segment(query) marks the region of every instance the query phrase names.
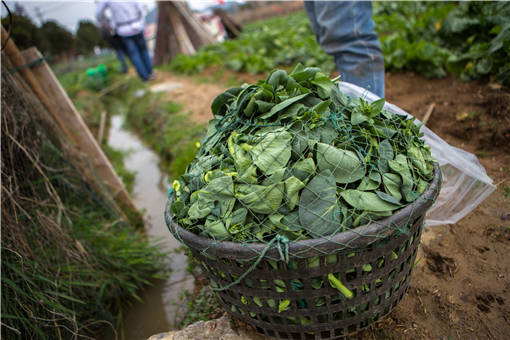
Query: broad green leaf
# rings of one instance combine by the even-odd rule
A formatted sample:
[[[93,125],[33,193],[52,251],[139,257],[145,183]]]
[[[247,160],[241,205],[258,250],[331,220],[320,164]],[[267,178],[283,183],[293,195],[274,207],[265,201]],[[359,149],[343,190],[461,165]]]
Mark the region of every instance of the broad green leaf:
[[[294,103],[282,111],[278,116],[279,120],[282,120],[294,117],[293,118],[297,117],[297,116],[299,112],[306,109],[307,107],[301,103]]]
[[[302,227],[299,220],[299,214],[297,210],[292,212],[285,214],[281,220],[281,222],[284,226],[293,231],[298,231],[302,229]]]
[[[239,88],[232,88],[217,96],[213,101],[211,105],[211,109],[214,116],[221,115],[225,113],[226,109],[226,105],[234,100],[239,92],[243,89]]]
[[[202,189],[194,192],[191,199],[192,203],[188,212],[188,216],[192,219],[198,219],[203,218],[210,214],[215,207],[214,202],[222,200],[227,200],[233,197],[233,182],[231,176],[223,176],[212,180]]]
[[[265,113],[269,111],[275,104],[273,103],[260,100],[256,100],[255,103],[257,105],[259,113]]]
[[[265,174],[270,174],[279,169],[286,167],[291,155],[291,144],[290,146],[291,135],[285,131],[281,131],[279,132],[271,132],[263,135],[259,143],[249,151],[254,164]]]
[[[241,136],[240,134],[234,131],[231,134],[228,140],[228,150],[234,161],[235,166],[238,174],[237,181],[244,183],[254,184],[257,183],[257,178],[256,169],[251,160],[247,151],[244,150],[238,143]]]
[[[423,155],[422,150],[414,146],[412,146],[408,148],[408,156],[411,161],[411,162],[418,170],[421,174],[423,176],[427,178],[428,177],[432,174],[433,170],[433,168],[431,164],[426,162],[426,161]]]
[[[337,86],[335,86],[331,91],[331,98],[333,102],[336,106],[338,108],[342,108],[348,105],[348,100],[346,96],[339,90]]]
[[[385,99],[383,98],[380,99],[375,101],[371,103],[370,108],[371,106],[371,115],[369,116],[373,117],[377,116],[382,110],[384,106],[385,102]]]
[[[370,119],[369,118],[369,117],[359,110],[354,110],[351,114],[351,120],[350,120],[353,125],[358,125]]]
[[[263,304],[260,298],[256,296],[255,295],[252,299],[255,304],[260,307],[263,307]]]
[[[280,300],[279,306],[278,309],[278,313],[288,310],[290,305],[290,299],[285,299],[287,300]]]
[[[329,106],[331,105],[331,100],[329,99],[324,101],[312,107],[312,110],[322,115],[325,115],[330,110]]]
[[[298,203],[299,201],[299,191],[306,186],[305,185],[305,184],[297,178],[293,176],[290,177],[284,181],[285,185],[285,191],[286,199],[285,201],[289,209],[289,210],[293,210]]]
[[[314,79],[310,82],[313,84],[317,86],[317,94],[318,92],[320,98],[325,99],[330,98],[330,95],[333,88],[337,86],[336,84],[332,82],[329,78],[322,73],[320,72],[316,72]]]
[[[397,131],[396,130],[386,126],[374,124],[374,128],[378,134],[379,133],[382,136],[386,138],[391,138],[395,135]]]
[[[387,161],[391,170],[400,175],[402,179],[402,185],[401,190],[403,194],[406,201],[411,203],[418,195],[413,191],[412,191],[414,183],[407,161],[407,157],[402,154],[397,154],[394,160]]]
[[[421,194],[426,190],[429,185],[429,183],[421,179],[418,180],[417,191],[420,195]]]
[[[325,170],[314,177],[302,191],[299,204],[299,214],[300,224],[312,235],[326,236],[336,231],[340,228],[340,210],[337,201],[335,178],[329,170]]]
[[[184,202],[177,200],[172,203],[171,208],[172,214],[177,218],[181,218],[185,216],[186,216],[187,212],[188,212],[186,204]]]
[[[321,69],[314,67],[309,67],[304,69],[297,72],[293,72],[290,76],[292,77],[298,82],[306,81],[311,79],[314,78],[318,71],[319,73]]]
[[[270,111],[267,113],[260,116],[261,119],[267,119],[278,113],[293,104],[301,100],[307,96],[309,95],[309,93],[305,93],[288,99],[272,107]]]
[[[393,196],[396,200],[400,201],[402,197],[400,190],[402,183],[401,177],[398,175],[391,173],[384,173],[382,177],[383,177],[383,183],[386,191]]]
[[[395,205],[401,205],[401,203],[395,198],[393,196],[383,192],[376,190],[375,192],[380,199],[382,199],[382,200]]]
[[[338,134],[339,134],[337,130],[334,126],[327,124],[329,125],[324,125],[318,128],[320,142],[327,144],[331,144],[338,136]]]
[[[284,86],[287,82],[287,80],[288,76],[286,71],[282,70],[276,70],[270,74],[267,80],[267,83],[272,86],[275,90],[277,90],[279,86]]]
[[[350,183],[359,180],[365,176],[365,165],[354,152],[347,150],[339,149],[333,146],[322,143],[317,143],[317,156],[318,166],[321,171],[328,170],[332,172],[337,183]]]
[[[218,219],[207,219],[205,224],[204,226],[206,231],[215,239],[222,240],[226,240],[230,238],[231,236],[230,234],[225,227],[222,221]]]
[[[380,157],[387,160],[391,160],[395,157],[394,156],[393,148],[389,140],[385,139],[379,144],[378,149]]]
[[[226,227],[227,229],[231,226],[239,224],[244,224],[248,211],[246,208],[242,207],[233,211],[225,220]]]
[[[368,192],[351,189],[349,189],[340,193],[340,195],[346,202],[357,210],[366,211],[382,212],[383,211],[391,211],[397,209],[399,205],[392,204],[385,201],[378,197],[378,195],[372,192]]]
[[[283,180],[286,170],[285,168],[282,168],[275,171],[275,172],[265,179],[264,180],[261,184],[262,185],[267,186],[273,184],[277,184],[283,181]]]
[[[380,174],[376,171],[371,171],[369,175],[369,176],[363,178],[361,181],[360,185],[358,186],[357,190],[368,191],[377,189],[381,183],[381,178]]]
[[[235,196],[246,208],[256,213],[265,214],[272,214],[276,212],[280,206],[283,198],[284,188],[284,183],[279,183],[268,186],[245,184],[239,184],[235,186],[236,191]]]
[[[297,178],[301,181],[304,181],[311,175],[315,172],[315,164],[312,158],[305,158],[305,159],[295,162],[292,166],[290,170],[291,174]]]

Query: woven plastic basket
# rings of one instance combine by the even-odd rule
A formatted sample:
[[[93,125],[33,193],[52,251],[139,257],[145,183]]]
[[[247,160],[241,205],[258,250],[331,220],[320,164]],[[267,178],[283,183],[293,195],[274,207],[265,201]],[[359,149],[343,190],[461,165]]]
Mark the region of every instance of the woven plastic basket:
[[[434,164],[435,177],[425,192],[411,204],[397,211],[390,217],[326,238],[299,241],[288,244],[289,262],[281,260],[282,249],[273,243],[267,250],[267,244],[220,242],[198,236],[185,230],[172,221],[170,210],[171,198],[168,202],[165,217],[168,226],[173,235],[190,248],[193,254],[201,264],[209,280],[217,287],[230,287],[216,292],[223,309],[236,318],[254,327],[257,332],[269,336],[286,339],[336,339],[361,330],[390,312],[403,297],[407,290],[415,260],[425,214],[437,197],[441,184],[441,174],[439,167]],[[340,276],[343,284],[353,293],[353,298],[348,299],[327,282],[330,273]],[[254,262],[264,256],[255,268],[251,268]],[[279,311],[282,301],[290,304]]]

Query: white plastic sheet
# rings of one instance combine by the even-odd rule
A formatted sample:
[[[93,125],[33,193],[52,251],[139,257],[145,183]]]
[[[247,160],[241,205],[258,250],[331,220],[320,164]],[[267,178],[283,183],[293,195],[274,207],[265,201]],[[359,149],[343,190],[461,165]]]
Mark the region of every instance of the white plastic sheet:
[[[491,180],[475,155],[450,145],[424,125],[420,131],[424,133],[424,139],[431,149],[431,153],[440,165],[443,177],[443,182],[441,191],[436,201],[427,213],[425,224],[429,226],[452,224],[457,222],[473,210],[496,189]],[[371,102],[381,98],[376,95],[356,85],[345,82],[339,82],[339,88],[345,94],[352,97],[361,97],[365,100]],[[410,116],[411,115],[395,105],[387,102],[383,108],[392,113]]]

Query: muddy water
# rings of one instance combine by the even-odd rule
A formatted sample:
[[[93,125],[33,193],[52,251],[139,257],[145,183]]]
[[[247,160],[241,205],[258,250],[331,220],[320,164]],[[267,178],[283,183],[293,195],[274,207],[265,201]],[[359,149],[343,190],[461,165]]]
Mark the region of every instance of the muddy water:
[[[164,239],[164,244],[169,251],[178,248],[180,244],[169,232],[164,221],[164,210],[167,197],[168,177],[162,173],[159,167],[160,160],[156,154],[142,143],[136,135],[122,128],[124,116],[118,115],[111,118],[111,127],[109,133],[108,144],[117,150],[130,151],[124,162],[127,169],[136,173],[133,195],[135,203],[140,210],[144,210],[149,223],[146,228],[148,235]],[[128,309],[124,311],[124,323],[121,331],[125,340],[133,340],[146,339],[152,335],[172,329],[176,317],[183,309],[177,302],[180,294],[186,289],[191,290],[193,286],[193,278],[185,272],[186,258],[183,254],[171,254],[172,273],[167,280],[158,282],[153,286],[140,293],[143,303],[136,302]]]

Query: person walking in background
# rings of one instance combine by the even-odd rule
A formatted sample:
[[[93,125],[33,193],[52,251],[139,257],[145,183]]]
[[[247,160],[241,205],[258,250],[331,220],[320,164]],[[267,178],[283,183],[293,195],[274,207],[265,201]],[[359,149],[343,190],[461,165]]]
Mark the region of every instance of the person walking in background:
[[[385,95],[384,82],[384,61],[378,37],[374,30],[375,25],[372,16],[372,3],[363,1],[305,1],[304,6],[317,40],[325,52],[333,56],[338,70],[343,80],[355,84],[368,90],[381,97]]]
[[[136,2],[126,2],[106,1],[102,0],[97,3],[96,12],[96,18],[100,23],[106,9],[109,8],[111,12],[111,21],[114,26],[115,32],[119,37],[130,60],[142,80],[146,81],[154,78],[152,64],[144,37],[144,20],[141,8]]]
[[[109,43],[111,47],[115,50],[117,57],[121,63],[122,73],[127,73],[127,65],[124,56],[125,53],[127,55],[120,37],[116,34],[112,24],[104,14],[99,20],[100,24],[100,28],[102,37]]]

